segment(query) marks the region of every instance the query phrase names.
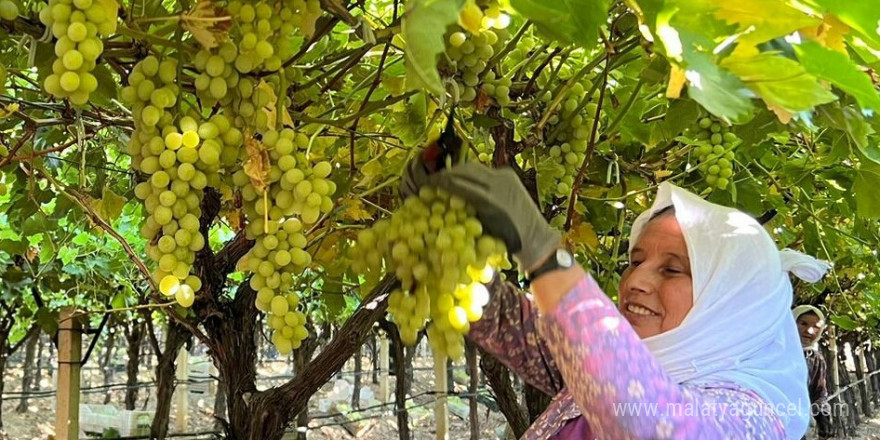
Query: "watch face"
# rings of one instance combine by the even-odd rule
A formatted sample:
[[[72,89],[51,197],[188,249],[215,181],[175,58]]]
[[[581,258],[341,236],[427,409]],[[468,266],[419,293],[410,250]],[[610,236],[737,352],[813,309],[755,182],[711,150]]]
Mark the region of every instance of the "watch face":
[[[567,268],[573,266],[573,257],[569,252],[564,249],[558,249],[556,253],[556,258],[558,263],[561,267],[565,267]]]

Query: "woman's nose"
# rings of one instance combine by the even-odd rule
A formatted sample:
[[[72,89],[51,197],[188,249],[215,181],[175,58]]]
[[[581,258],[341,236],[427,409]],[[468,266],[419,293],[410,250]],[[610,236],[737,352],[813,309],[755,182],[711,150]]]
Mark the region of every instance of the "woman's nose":
[[[627,289],[632,293],[646,294],[652,292],[655,284],[654,276],[650,270],[646,270],[643,266],[639,266],[632,271],[627,282]]]

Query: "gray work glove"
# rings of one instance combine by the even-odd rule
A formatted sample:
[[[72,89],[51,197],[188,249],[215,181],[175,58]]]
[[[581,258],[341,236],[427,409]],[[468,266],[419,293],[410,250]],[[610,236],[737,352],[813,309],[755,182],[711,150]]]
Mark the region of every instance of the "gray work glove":
[[[541,214],[513,169],[493,169],[477,163],[466,163],[432,174],[429,166],[420,155],[408,163],[404,171],[400,188],[401,194],[405,197],[415,194],[421,186],[428,185],[441,188],[464,199],[475,209],[486,233],[502,240],[518,262],[520,271],[531,269],[561,244],[561,236],[558,230],[549,225]]]

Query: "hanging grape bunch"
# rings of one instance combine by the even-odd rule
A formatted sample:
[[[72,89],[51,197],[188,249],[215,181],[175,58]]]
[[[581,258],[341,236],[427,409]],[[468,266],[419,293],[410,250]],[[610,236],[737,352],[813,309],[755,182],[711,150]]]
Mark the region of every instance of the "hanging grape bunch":
[[[103,44],[100,38],[109,36],[116,31],[118,4],[113,0],[50,0],[48,4],[40,10],[39,17],[41,22],[50,29],[56,39],[55,48],[56,58],[52,66],[53,73],[44,79],[44,87],[47,92],[59,98],[68,98],[73,105],[84,105],[89,101],[89,95],[99,86],[96,78],[91,72],[95,69],[97,59],[103,51]]]
[[[733,162],[735,158],[735,148],[741,143],[741,139],[734,133],[730,131],[730,127],[720,121],[710,117],[703,117],[698,122],[695,138],[699,141],[694,151],[699,159],[699,167],[703,174],[707,184],[718,189],[723,190],[728,187],[733,171]]]
[[[177,68],[176,61],[148,56],[134,66],[121,93],[122,98],[131,106],[135,128],[126,150],[131,155],[133,167],[147,178],[135,187],[135,195],[144,202],[147,218],[141,229],[141,235],[148,240],[147,254],[159,267],[153,274],[161,293],[177,300],[181,306],[190,307],[202,281],[190,273],[196,253],[207,245],[200,229],[201,204],[204,187],[218,186],[221,155],[237,157],[242,134],[229,124],[228,119],[221,115],[216,115],[207,120],[198,121],[199,115],[181,117],[175,125],[173,107],[177,102],[179,90],[175,83]]]
[[[462,26],[456,26],[446,37],[446,53],[449,62],[445,68],[452,72],[452,76],[456,83],[457,95],[462,102],[473,102],[477,97],[477,91],[481,80],[480,75],[485,71],[492,56],[503,48],[509,35],[507,31],[485,14],[483,10],[473,2],[469,2],[461,11],[459,21]],[[493,84],[492,93],[486,92],[501,105],[510,104],[509,89],[511,84],[509,77],[496,85],[493,72],[489,78]],[[500,11],[495,4],[494,8],[490,7],[486,12],[500,16]],[[450,87],[448,91],[452,96],[456,96],[456,90]]]
[[[389,218],[376,222],[373,227],[358,233],[353,269],[370,277],[378,277],[383,269],[389,273],[394,273],[402,285],[389,296],[389,312],[399,328],[402,341],[410,345],[416,342],[418,332],[428,324],[429,341],[436,352],[446,354],[453,359],[459,359],[464,353],[463,335],[467,333],[470,323],[480,319],[489,298],[484,283],[491,281],[495,268],[510,268],[503,255],[507,252],[500,240],[484,234],[482,225],[465,201],[440,189],[422,187],[418,194],[407,198],[399,209]]]
[[[296,48],[289,37],[298,31],[309,36],[313,29],[314,20],[321,12],[319,0],[285,0],[280,2],[252,1],[232,1],[227,8],[235,24],[230,31],[229,39],[213,49],[201,49],[192,61],[199,72],[194,81],[198,96],[209,104],[219,102],[229,110],[237,127],[242,128],[247,124],[261,130],[269,129],[270,122],[266,113],[259,110],[270,104],[271,97],[269,92],[280,85],[280,77],[286,73],[281,69],[283,60],[291,58]],[[261,81],[247,75],[261,71],[280,72]],[[285,94],[280,94],[284,106],[289,104]]]
[[[593,86],[589,78],[573,84],[558,106],[552,111],[544,130],[549,148],[548,155],[538,166],[538,174],[550,174],[552,179],[542,179],[543,182],[553,182],[544,186],[538,185],[543,198],[548,199],[553,196],[567,199],[571,194],[572,186],[579,167],[583,162],[588,147],[589,139],[597,107],[595,94],[588,98],[587,91]],[[557,99],[549,90],[539,97],[545,104],[545,108]]]
[[[286,354],[299,347],[308,334],[305,325],[305,315],[296,310],[299,300],[297,293],[293,292],[295,277],[311,264],[311,256],[306,250],[308,243],[305,227],[315,224],[323,213],[328,213],[333,207],[332,196],[336,189],[335,183],[328,179],[332,170],[330,162],[310,160],[306,153],[310,139],[304,134],[287,128],[280,131],[270,130],[261,133],[259,140],[252,138],[247,141],[248,155],[265,155],[264,181],[257,181],[247,166],[233,175],[233,184],[240,189],[245,203],[244,211],[248,224],[246,231],[247,237],[255,240],[255,244],[238,264],[251,273],[250,286],[257,292],[256,305],[258,309],[267,313],[270,327],[274,330],[271,340],[281,354]]]

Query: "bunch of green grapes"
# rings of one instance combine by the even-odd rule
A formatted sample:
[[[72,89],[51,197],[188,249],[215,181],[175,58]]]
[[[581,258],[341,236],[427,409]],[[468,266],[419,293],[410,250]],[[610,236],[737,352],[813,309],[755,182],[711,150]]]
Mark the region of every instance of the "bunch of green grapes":
[[[494,151],[494,141],[490,138],[485,140],[477,142],[473,145],[477,153],[477,160],[482,163],[487,164],[491,164],[493,159]]]
[[[710,117],[704,117],[699,120],[695,136],[698,142],[694,151],[699,158],[699,167],[703,173],[707,184],[721,190],[726,189],[730,182],[729,180],[733,173],[733,163],[735,156],[734,149],[741,143],[741,139],[734,133],[730,131],[730,127],[720,121]]]
[[[483,81],[483,91],[497,102],[501,106],[507,106],[511,104],[510,92],[510,88],[512,84],[512,80],[508,77],[504,77],[496,78],[495,72],[490,71],[485,74]]]
[[[227,108],[237,127],[252,126],[259,130],[267,130],[269,126],[266,113],[259,111],[271,101],[267,91],[260,88],[257,80],[244,76],[259,71],[279,71],[284,60],[292,56],[296,48],[289,36],[304,26],[305,17],[320,13],[319,0],[286,0],[279,2],[233,0],[227,7],[235,25],[230,32],[230,39],[212,50],[202,49],[195,55],[194,64],[199,73],[193,82],[199,97],[209,104],[219,102]],[[278,74],[269,78],[277,87]]]
[[[102,0],[50,0],[47,6],[40,10],[39,17],[42,23],[49,28],[56,39],[55,48],[56,59],[52,67],[53,73],[44,79],[44,87],[47,92],[59,98],[68,98],[73,105],[83,105],[88,102],[90,93],[97,88],[97,80],[91,72],[96,67],[96,61],[103,51],[103,44],[99,36],[109,36],[115,32],[117,24],[117,16],[116,3]]]
[[[134,168],[145,175],[147,179],[135,186],[135,195],[144,202],[144,207],[148,216],[141,229],[142,236],[149,241],[146,254],[159,266],[153,275],[163,294],[174,297],[184,307],[191,306],[202,281],[190,274],[195,256],[207,243],[200,229],[201,203],[206,186],[220,187],[221,162],[232,163],[238,158],[242,139],[241,133],[221,114],[199,122],[195,117],[183,116],[175,125],[173,108],[176,103],[179,89],[174,82],[177,72],[177,64],[171,60],[161,61],[151,55],[135,65],[128,78],[129,85],[122,90],[122,97],[131,105],[136,127],[127,148]]]
[[[0,0],[0,18],[10,21],[14,20],[18,18],[19,13],[17,5],[13,2],[9,0]]]
[[[292,293],[294,277],[311,264],[311,256],[306,250],[308,243],[305,227],[316,223],[322,214],[330,211],[333,207],[332,195],[336,192],[336,184],[328,179],[332,171],[332,165],[326,161],[312,161],[306,154],[309,144],[308,136],[290,129],[269,130],[262,133],[261,141],[269,162],[263,189],[259,188],[242,168],[233,175],[233,184],[240,189],[244,203],[244,212],[248,222],[246,233],[248,238],[255,240],[255,244],[239,263],[251,273],[250,286],[257,292],[256,307],[268,314],[274,330],[273,341],[280,352],[285,353],[298,347],[307,334],[304,327],[305,318],[295,320],[287,315],[289,311],[297,307],[290,296],[296,297],[296,293]]]
[[[457,84],[459,100],[463,102],[473,102],[477,96],[477,90],[482,78],[478,76],[487,68],[487,63],[495,53],[501,49],[505,43],[496,32],[490,29],[482,29],[478,34],[472,34],[458,27],[457,30],[449,34],[446,39],[446,54],[449,60],[449,68],[455,71],[453,77]],[[501,90],[495,90],[494,96],[507,96],[506,100],[509,104],[509,84],[507,87],[508,95],[505,95],[503,85]]]
[[[464,355],[463,335],[467,333],[470,323],[482,318],[482,310],[489,298],[484,283],[491,281],[494,267],[510,267],[504,257],[506,249],[500,240],[483,234],[483,226],[475,216],[475,211],[460,198],[449,194],[445,190],[422,187],[418,195],[407,198],[399,209],[388,219],[379,220],[372,228],[360,232],[354,250],[354,270],[376,279],[382,270],[395,274],[401,283],[401,288],[390,294],[388,310],[400,331],[402,341],[407,344],[415,343],[418,332],[428,323],[429,338],[435,353],[444,353],[454,360]]]
[[[544,131],[548,134],[549,156],[552,160],[542,166],[540,170],[552,174],[555,185],[547,188],[539,188],[545,197],[551,195],[563,198],[569,197],[576,174],[585,157],[597,104],[593,102],[583,104],[587,97],[587,91],[592,85],[588,79],[580,82],[574,83],[548,120],[548,124]],[[542,100],[549,105],[556,99],[549,91],[540,96]]]

